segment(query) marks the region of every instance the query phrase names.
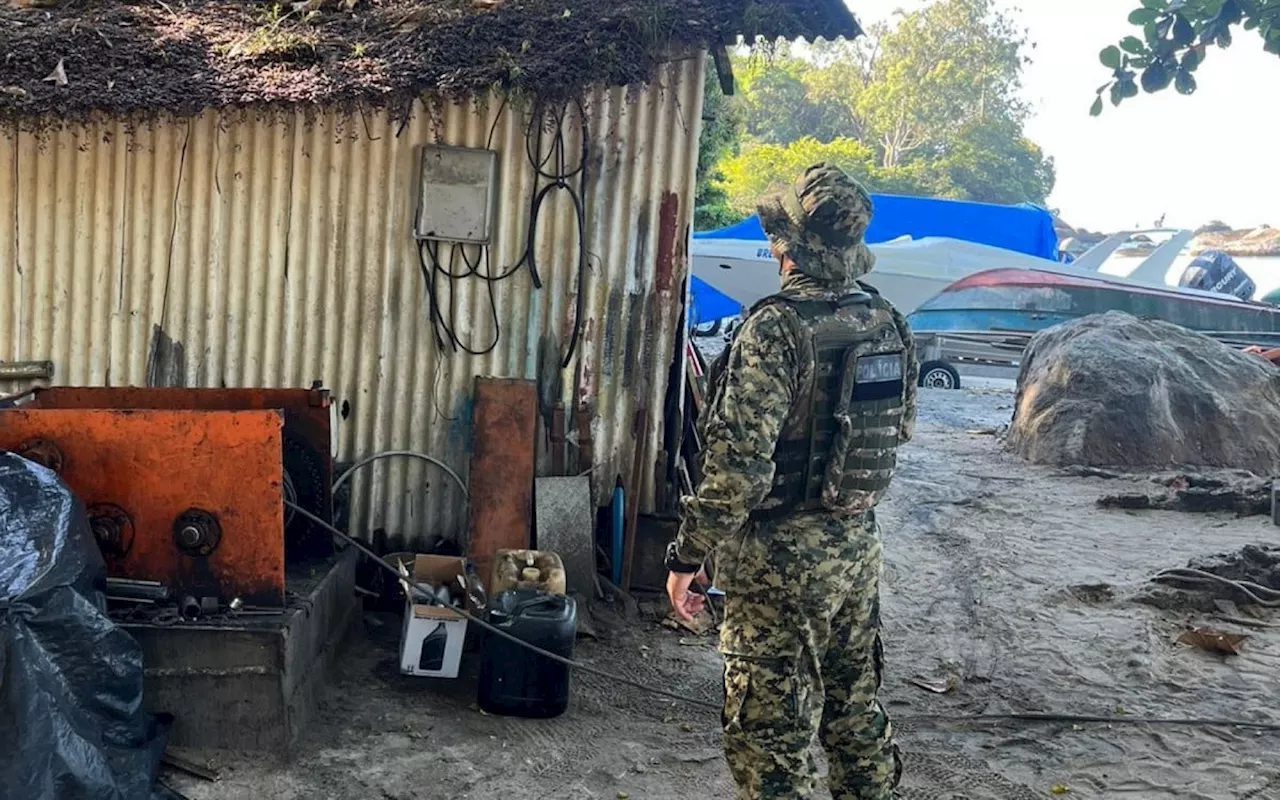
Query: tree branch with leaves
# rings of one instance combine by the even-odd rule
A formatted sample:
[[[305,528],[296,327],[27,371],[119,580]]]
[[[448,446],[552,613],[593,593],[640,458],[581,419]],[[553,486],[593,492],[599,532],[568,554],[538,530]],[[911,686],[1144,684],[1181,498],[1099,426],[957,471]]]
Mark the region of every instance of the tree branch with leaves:
[[[1112,79],[1098,89],[1091,111],[1095,117],[1103,112],[1105,94],[1115,106],[1139,93],[1139,88],[1148,94],[1162,91],[1172,85],[1179,94],[1190,95],[1198,89],[1195,74],[1211,47],[1226,48],[1233,43],[1233,28],[1259,32],[1265,51],[1280,55],[1280,0],[1142,0],[1142,6],[1129,13],[1129,23],[1141,28],[1141,36],[1131,35],[1100,51],[1100,62],[1112,72]]]

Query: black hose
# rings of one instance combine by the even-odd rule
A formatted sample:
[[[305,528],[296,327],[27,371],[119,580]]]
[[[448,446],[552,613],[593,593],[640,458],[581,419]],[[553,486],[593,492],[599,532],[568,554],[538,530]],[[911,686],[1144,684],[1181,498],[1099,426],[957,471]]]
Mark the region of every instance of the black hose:
[[[536,258],[536,221],[545,198],[554,190],[563,190],[568,193],[574,207],[578,248],[577,285],[574,323],[569,344],[560,362],[562,370],[569,365],[577,351],[584,321],[585,303],[585,285],[588,262],[587,258],[584,198],[586,194],[589,128],[584,107],[580,100],[577,104],[581,130],[581,144],[578,165],[572,168],[568,166],[564,127],[567,109],[559,109],[551,114],[555,123],[555,131],[550,149],[542,156],[544,110],[541,105],[536,106],[531,125],[538,125],[536,144],[531,129],[526,136],[526,155],[538,178],[551,181],[533,194],[530,223],[526,241],[526,254],[520,261],[527,261],[535,287],[541,288],[541,280]],[[578,177],[578,187],[574,187],[569,182],[574,177]],[[547,171],[547,164],[554,160],[553,171]]]
[[[579,194],[571,194],[576,210],[579,246],[579,259],[574,323],[569,344],[560,364],[562,369],[566,368],[571,362],[577,350],[581,335],[585,310],[586,287],[585,283],[587,266],[585,244],[585,220],[582,199]]]
[[[27,389],[8,395],[0,395],[0,405],[15,405],[24,400],[37,394],[42,387],[38,386],[32,386]]]
[[[484,355],[494,351],[500,340],[501,332],[493,280],[486,279],[486,287],[489,299],[490,314],[495,333],[492,341],[482,348],[476,348],[462,341],[456,331],[456,313],[451,304],[447,321],[441,306],[438,293],[437,277],[443,275],[452,281],[478,274],[478,262],[473,264],[462,245],[455,245],[450,256],[450,268],[443,267],[440,263],[438,242],[425,241],[419,244],[419,260],[428,295],[429,311],[438,348],[447,345],[455,352],[461,350],[472,355]],[[452,266],[460,251],[468,270],[461,273],[453,273]],[[428,255],[431,262],[428,266]]]
[[[585,315],[585,287],[588,264],[586,246],[585,203],[589,130],[585,109],[580,100],[577,104],[582,134],[580,158],[577,166],[568,166],[565,124],[568,108],[558,109],[548,114],[542,104],[536,105],[525,134],[526,157],[535,174],[534,190],[530,193],[530,217],[525,240],[525,250],[512,266],[492,275],[489,266],[490,248],[484,244],[474,261],[463,244],[453,244],[447,267],[441,262],[438,241],[419,242],[419,263],[428,296],[428,310],[438,348],[447,346],[455,352],[461,350],[472,355],[486,355],[497,348],[502,334],[496,303],[495,283],[509,278],[527,266],[534,289],[542,289],[543,283],[538,267],[536,249],[538,224],[546,198],[556,189],[568,192],[574,210],[578,243],[577,292],[571,338],[560,363],[562,369],[568,367],[579,347]],[[451,307],[447,316],[440,301],[438,279],[442,276],[451,281],[475,277],[486,282],[494,333],[493,340],[481,349],[463,342],[457,331],[455,312]],[[544,154],[544,125],[549,115],[555,126],[551,144]],[[466,268],[460,271],[454,269],[459,253]],[[496,118],[489,135],[490,145],[497,123]],[[575,177],[579,179],[576,187],[569,182]]]
[[[664,690],[572,660],[534,645],[519,638],[462,609],[454,608],[455,612],[488,632],[519,645],[543,657],[572,668],[621,684],[689,704],[715,709],[721,709],[721,703],[686,696]],[[404,578],[398,571],[365,545],[309,511],[286,501],[287,505],[314,523],[324,528],[342,541],[355,547],[381,568],[393,574],[396,580],[403,582]],[[422,599],[430,604],[437,604],[434,594],[423,586],[405,581],[406,585]]]
[[[1005,714],[956,715],[938,714],[896,716],[896,720],[913,723],[924,722],[965,723],[1015,721],[1026,722],[1096,724],[1142,724],[1211,727],[1235,727],[1269,731],[1280,731],[1280,724],[1216,718],[1162,718],[1158,717],[1083,715],[1048,713],[1010,713]],[[719,710],[723,704],[667,691],[572,660],[531,644],[461,609],[453,610],[485,630],[553,661],[616,683],[625,685],[687,704]],[[381,568],[393,574],[397,581],[404,577],[392,566],[362,543],[305,509],[287,501],[287,505],[344,542],[355,547],[370,558]],[[417,584],[410,584],[410,589],[431,604],[436,604],[434,593]]]

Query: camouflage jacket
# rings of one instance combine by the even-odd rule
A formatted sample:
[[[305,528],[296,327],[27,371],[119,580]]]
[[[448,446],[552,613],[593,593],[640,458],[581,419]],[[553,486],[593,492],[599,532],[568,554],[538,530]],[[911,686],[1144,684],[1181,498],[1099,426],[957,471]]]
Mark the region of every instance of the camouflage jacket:
[[[704,439],[702,459],[703,477],[693,496],[682,498],[682,524],[677,539],[677,554],[684,563],[701,563],[720,544],[732,538],[744,527],[752,510],[770,493],[774,476],[774,451],[795,399],[811,377],[812,365],[801,359],[803,333],[787,310],[775,304],[758,309],[746,319],[733,339],[725,368],[724,385],[703,412],[700,424]],[[910,439],[915,428],[918,363],[914,340],[905,318],[895,310],[893,315],[907,348],[906,397],[900,437],[903,444]],[[831,294],[826,284],[794,272],[783,282],[783,290],[818,297]]]

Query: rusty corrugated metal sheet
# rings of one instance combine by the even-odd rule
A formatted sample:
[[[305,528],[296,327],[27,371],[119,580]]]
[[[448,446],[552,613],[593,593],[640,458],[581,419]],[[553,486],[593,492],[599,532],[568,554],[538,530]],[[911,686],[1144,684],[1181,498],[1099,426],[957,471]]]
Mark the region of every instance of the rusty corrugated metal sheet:
[[[684,288],[704,68],[701,58],[671,63],[646,90],[600,89],[586,98],[589,179],[584,200],[589,267],[585,283],[583,337],[575,360],[563,371],[550,366],[571,337],[577,288],[576,234],[571,203],[561,191],[548,198],[535,248],[544,288],[533,290],[527,269],[493,287],[502,335],[497,347],[485,356],[437,352],[412,233],[418,146],[432,142],[499,150],[500,189],[491,257],[495,268],[516,263],[523,251],[535,174],[524,153],[527,110],[493,101],[477,106],[417,107],[404,127],[387,115],[220,113],[135,127],[112,119],[37,135],[10,130],[0,138],[0,167],[11,174],[0,186],[0,233],[0,360],[51,359],[56,366],[55,384],[307,387],[316,379],[332,390],[338,415],[337,454],[344,462],[387,449],[421,449],[467,474],[472,382],[475,375],[538,379],[544,403],[559,400],[569,411],[568,430],[589,432],[598,499],[630,463],[636,398],[649,396],[651,456],[663,427],[658,423]],[[354,528],[366,533],[380,528],[417,544],[465,531],[465,501],[448,479],[422,462],[388,459],[367,468],[354,482]],[[494,335],[486,282],[470,278],[445,295],[461,329],[483,345]],[[575,155],[582,132],[573,123],[567,149]]]
[[[531,546],[533,500],[536,454],[537,395],[534,384],[526,380],[480,378],[475,381],[473,418],[477,427],[471,452],[469,545],[466,553],[474,560],[479,574],[487,587],[494,556],[500,550],[524,550]]]

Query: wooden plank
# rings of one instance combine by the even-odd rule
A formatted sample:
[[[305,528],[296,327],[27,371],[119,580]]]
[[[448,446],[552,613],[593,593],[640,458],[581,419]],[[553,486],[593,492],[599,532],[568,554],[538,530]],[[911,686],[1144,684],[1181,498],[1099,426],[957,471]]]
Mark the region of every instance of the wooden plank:
[[[530,522],[532,514],[537,428],[537,403],[536,384],[532,381],[477,377],[475,381],[472,440],[469,482],[470,534],[468,552],[487,588],[494,556],[499,549],[526,549],[530,547]]]

